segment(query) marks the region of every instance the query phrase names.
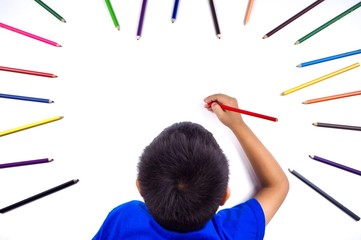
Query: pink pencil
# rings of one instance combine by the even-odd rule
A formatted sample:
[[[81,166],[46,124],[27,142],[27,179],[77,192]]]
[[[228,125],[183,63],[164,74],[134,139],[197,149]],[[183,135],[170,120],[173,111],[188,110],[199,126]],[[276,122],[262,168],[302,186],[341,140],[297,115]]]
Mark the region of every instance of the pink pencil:
[[[61,47],[61,45],[55,42],[41,37],[24,31],[10,26],[0,22],[0,27],[2,27],[8,30],[13,31],[15,32],[26,36],[37,40],[43,42],[57,47]]]

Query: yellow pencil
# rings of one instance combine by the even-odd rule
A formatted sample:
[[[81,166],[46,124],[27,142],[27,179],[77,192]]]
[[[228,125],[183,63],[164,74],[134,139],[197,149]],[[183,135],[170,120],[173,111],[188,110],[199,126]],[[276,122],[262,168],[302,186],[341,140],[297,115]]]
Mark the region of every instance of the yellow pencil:
[[[0,132],[0,137],[17,132],[31,128],[35,127],[52,122],[59,120],[63,118],[63,116],[57,116],[55,117],[54,117],[46,119],[36,122],[19,127],[15,128]]]
[[[340,69],[336,71],[323,76],[310,81],[295,87],[285,91],[280,94],[282,95],[286,95],[296,91],[314,84],[332,77],[342,73],[360,66],[360,64],[358,63],[354,63],[356,64],[353,64],[344,68]]]

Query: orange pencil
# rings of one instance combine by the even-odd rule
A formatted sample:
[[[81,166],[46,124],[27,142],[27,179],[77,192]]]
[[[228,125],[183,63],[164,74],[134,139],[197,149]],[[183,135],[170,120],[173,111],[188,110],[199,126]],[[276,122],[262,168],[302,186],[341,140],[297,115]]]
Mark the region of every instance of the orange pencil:
[[[252,9],[254,1],[255,0],[249,0],[249,1],[245,17],[244,21],[244,25],[246,25],[248,23]]]
[[[342,98],[354,96],[359,95],[361,95],[361,90],[358,91],[350,92],[334,95],[318,98],[307,100],[302,103],[305,104],[310,104],[320,102],[331,100]]]

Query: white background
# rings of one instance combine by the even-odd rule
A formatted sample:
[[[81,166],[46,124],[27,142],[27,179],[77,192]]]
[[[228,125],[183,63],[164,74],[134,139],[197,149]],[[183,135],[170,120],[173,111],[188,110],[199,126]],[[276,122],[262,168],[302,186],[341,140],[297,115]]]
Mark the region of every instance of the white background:
[[[361,170],[360,146],[361,132],[313,127],[315,121],[361,126],[360,106],[361,100],[359,96],[303,106],[303,100],[352,91],[361,90],[361,67],[352,70],[286,96],[279,96],[285,90],[360,61],[361,54],[299,69],[295,66],[302,62],[359,49],[361,40],[361,8],[348,15],[299,45],[294,45],[295,41],[358,2],[357,0],[327,0],[266,40],[262,36],[313,2],[301,0],[255,1],[249,24],[243,26],[243,20],[248,2],[239,0],[215,1],[222,38],[216,38],[208,1],[180,1],[177,22],[171,23],[173,0],[149,0],[147,8],[142,37],[138,42],[136,34],[142,1],[112,0],[121,29],[116,31],[104,1],[73,1],[49,0],[45,2],[66,19],[67,23],[62,23],[34,1],[24,0],[0,0],[0,21],[59,43],[62,47],[58,48],[0,28],[0,66],[4,66],[53,73],[59,76],[55,79],[5,72],[0,72],[0,93],[53,99],[56,103],[48,104],[0,99],[0,131],[59,115],[64,116],[62,120],[0,138],[0,163],[4,163],[49,157],[55,160],[51,163],[0,170],[0,208],[73,179],[80,179],[78,184],[7,213],[0,215],[0,240],[36,239],[41,240],[86,240],[92,238],[111,209],[120,204],[133,199],[141,199],[135,186],[137,160],[143,149],[162,129],[175,122],[192,121],[202,124],[213,133],[230,160],[231,174],[230,179],[231,197],[225,207],[230,207],[251,197],[256,186],[254,175],[242,150],[229,130],[220,123],[215,115],[203,109],[203,98],[211,94],[221,92],[238,98],[240,108],[279,118],[279,122],[272,122],[248,116],[244,119],[274,155],[288,176],[291,184],[287,199],[266,229],[266,240],[293,239],[328,239],[361,240],[361,223],[355,221],[288,172],[287,168],[293,168],[313,182],[355,213],[361,216],[361,177],[311,160],[308,155],[317,155]]]

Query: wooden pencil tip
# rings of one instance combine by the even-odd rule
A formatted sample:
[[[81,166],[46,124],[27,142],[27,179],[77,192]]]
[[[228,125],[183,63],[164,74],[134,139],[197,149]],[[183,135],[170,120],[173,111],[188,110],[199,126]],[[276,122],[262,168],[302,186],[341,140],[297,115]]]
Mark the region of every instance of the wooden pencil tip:
[[[299,43],[301,42],[297,41],[293,44],[296,45],[301,44]]]
[[[52,76],[53,78],[57,78],[58,76],[53,74]]]
[[[221,34],[218,34],[217,37],[219,39],[221,39]]]
[[[142,37],[138,35],[137,35],[136,39],[137,37],[137,41],[138,40]]]
[[[312,123],[312,125],[317,126],[317,122],[313,122],[315,123]]]
[[[65,19],[61,19],[61,22],[66,23],[66,20]]]
[[[48,159],[48,162],[51,162],[55,159]]]
[[[54,101],[52,100],[50,100],[49,103],[54,103]]]
[[[119,32],[120,29],[120,26],[116,26],[116,28]]]
[[[265,35],[264,34],[263,39],[267,39],[268,37],[269,36]]]
[[[56,46],[57,47],[63,47],[61,45],[57,43]]]
[[[171,22],[172,20],[172,23],[174,23],[176,19],[172,18]]]
[[[295,67],[301,68],[302,66],[302,64],[299,64]]]
[[[293,169],[289,168],[288,167],[288,171],[292,173],[293,171]]]
[[[308,156],[312,159],[314,159],[314,155],[310,155]]]

